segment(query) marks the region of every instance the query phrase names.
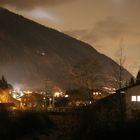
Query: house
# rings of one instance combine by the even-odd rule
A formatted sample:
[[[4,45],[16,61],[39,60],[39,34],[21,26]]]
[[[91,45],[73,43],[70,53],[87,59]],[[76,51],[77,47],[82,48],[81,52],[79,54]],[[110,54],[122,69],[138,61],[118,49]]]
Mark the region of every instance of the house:
[[[32,93],[30,94],[26,94],[23,96],[21,98],[20,108],[24,110],[38,109],[39,110],[45,109],[48,105],[49,99],[47,97],[37,93]]]
[[[138,115],[139,113],[140,115],[140,71],[139,69],[137,76],[136,75],[136,80],[134,80],[132,76],[129,86],[125,88],[125,112],[127,117],[130,118],[137,117]]]
[[[102,89],[96,89],[92,90],[92,92],[91,97],[93,101],[96,101],[105,97],[111,94],[109,94],[109,93]]]
[[[129,118],[136,116],[139,112],[140,115],[140,85],[135,85],[137,86],[134,86],[128,89],[127,90],[125,94],[125,99],[126,113]]]
[[[104,116],[108,116],[109,119],[117,118],[128,119],[140,117],[140,70],[137,75],[136,80],[132,80],[132,78],[130,82],[127,86],[117,90],[116,91],[114,94],[111,94],[103,98],[99,98],[101,94],[99,91],[94,91],[93,94],[93,98],[99,99],[97,101],[96,99],[95,105],[94,105],[96,109],[97,110],[101,113],[99,114],[104,114]]]
[[[20,101],[19,101],[15,99],[9,94],[9,90],[8,89],[2,90],[4,89],[0,89],[0,100],[1,106],[7,106],[11,105],[15,107],[15,108],[19,108],[20,106]],[[0,108],[1,108],[1,107],[0,106]]]
[[[116,91],[117,92],[101,99],[96,102],[96,107],[102,111],[105,111],[106,113],[111,115],[111,116],[115,114],[116,115],[121,115],[123,114],[126,118],[130,119],[138,116],[138,113],[140,116],[140,85],[135,85],[131,87],[126,87]]]
[[[84,106],[88,103],[86,102],[90,102],[91,101],[90,92],[90,91],[84,88],[80,88],[82,89],[74,89],[66,91],[66,95],[69,95],[69,101],[68,106],[73,106],[71,107],[76,106]]]
[[[126,118],[130,119],[131,118],[138,117],[140,114],[140,70],[139,70],[135,81],[133,77],[132,77],[128,85],[120,89],[116,90],[116,92],[115,93],[104,98],[98,101],[97,102],[97,106],[101,106],[99,107],[103,109],[101,110],[105,110],[109,111],[110,115],[114,114],[113,113],[122,115],[123,114]],[[95,91],[94,95],[96,93]]]

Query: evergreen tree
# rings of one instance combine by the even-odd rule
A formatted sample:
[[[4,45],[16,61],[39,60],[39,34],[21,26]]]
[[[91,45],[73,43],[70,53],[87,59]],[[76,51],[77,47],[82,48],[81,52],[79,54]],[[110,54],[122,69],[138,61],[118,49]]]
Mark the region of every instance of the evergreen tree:
[[[8,83],[4,76],[2,74],[2,77],[0,81],[0,89],[12,89],[12,85],[8,84]]]
[[[135,85],[135,83],[134,78],[132,76],[129,83],[130,88],[131,87]]]
[[[136,85],[140,85],[140,71],[139,69],[136,79]]]

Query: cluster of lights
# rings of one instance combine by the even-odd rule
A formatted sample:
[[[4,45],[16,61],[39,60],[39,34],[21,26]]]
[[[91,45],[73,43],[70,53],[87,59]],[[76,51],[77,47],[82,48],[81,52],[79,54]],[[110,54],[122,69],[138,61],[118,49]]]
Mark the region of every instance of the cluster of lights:
[[[101,92],[93,92],[93,95],[101,95]]]
[[[62,92],[55,92],[54,95],[54,97],[63,97],[68,98],[70,96],[66,94],[65,94]]]
[[[24,94],[24,92],[20,90],[12,90],[14,91],[10,91],[10,93],[14,99],[20,100],[20,99]]]
[[[17,89],[18,90],[14,89],[16,90],[10,91],[10,93],[14,99],[20,100],[22,96],[24,96],[26,94],[31,94],[33,92],[29,90],[24,90],[24,91]]]
[[[115,93],[116,93],[116,88],[104,87],[102,88],[112,94]]]
[[[54,95],[54,97],[62,97],[63,93],[61,92],[55,92]]]
[[[33,92],[29,90],[24,90],[26,91],[22,91],[26,94],[31,94]]]
[[[22,96],[31,94],[33,92],[29,90],[22,90],[24,91],[17,89],[19,90],[16,90],[10,91],[10,93],[14,99],[20,100]],[[67,98],[70,96],[66,94],[65,94],[62,92],[55,92],[53,95],[54,98],[64,97]],[[43,100],[46,100],[46,97],[43,97]],[[54,99],[50,98],[48,99],[51,101]]]

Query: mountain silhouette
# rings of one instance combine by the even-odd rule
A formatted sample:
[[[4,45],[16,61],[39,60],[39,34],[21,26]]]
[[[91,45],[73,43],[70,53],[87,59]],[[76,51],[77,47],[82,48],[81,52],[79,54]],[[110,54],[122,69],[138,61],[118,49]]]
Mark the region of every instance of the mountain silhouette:
[[[0,75],[4,75],[8,81],[10,83],[14,86],[19,86],[22,88],[38,89],[45,88],[46,81],[52,81],[53,85],[62,88],[62,89],[75,88],[81,84],[80,82],[76,82],[80,79],[80,75],[79,77],[75,75],[75,68],[79,67],[78,71],[87,71],[87,76],[90,71],[90,73],[93,81],[94,85],[99,87],[106,86],[113,86],[115,82],[115,75],[119,75],[119,66],[113,60],[97,51],[90,45],[53,29],[46,27],[28,19],[9,11],[6,9],[0,8]],[[124,69],[123,70],[123,78],[127,81],[132,75]],[[88,68],[85,70],[84,68]],[[81,64],[83,67],[82,69]]]

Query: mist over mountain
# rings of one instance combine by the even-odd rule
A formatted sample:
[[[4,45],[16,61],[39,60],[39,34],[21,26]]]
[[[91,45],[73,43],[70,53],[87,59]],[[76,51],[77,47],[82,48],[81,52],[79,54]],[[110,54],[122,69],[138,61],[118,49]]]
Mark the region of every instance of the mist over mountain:
[[[81,85],[77,82],[77,76],[75,79],[75,74],[73,74],[76,67],[80,65],[79,70],[84,71],[88,73],[89,72],[92,77],[94,87],[111,86],[115,86],[116,75],[119,75],[119,66],[112,60],[108,57],[96,51],[92,46],[55,30],[41,25],[25,18],[19,15],[13,13],[5,9],[0,8],[0,75],[4,75],[10,84],[17,85],[23,88],[28,88],[32,89],[45,88],[45,80],[51,80],[54,85],[63,89],[74,88]],[[125,81],[131,78],[131,74],[124,69],[123,70],[123,78]],[[85,69],[87,66],[87,72]],[[83,68],[80,66],[83,65]]]

